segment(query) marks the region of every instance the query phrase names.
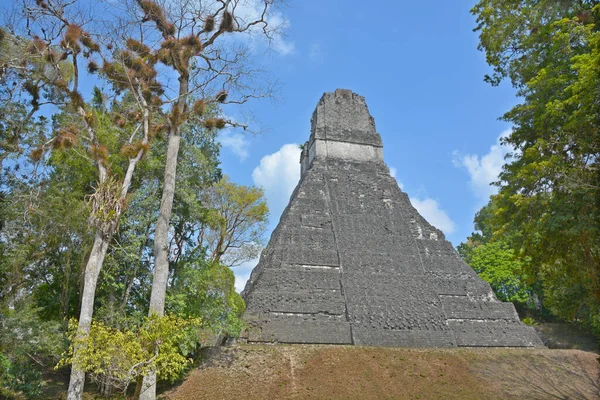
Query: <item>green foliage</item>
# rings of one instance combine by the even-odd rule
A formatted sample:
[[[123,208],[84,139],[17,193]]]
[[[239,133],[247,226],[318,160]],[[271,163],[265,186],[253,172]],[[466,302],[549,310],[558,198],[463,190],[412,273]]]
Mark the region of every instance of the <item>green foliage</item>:
[[[9,358],[3,354],[0,354],[0,396],[8,398],[22,398],[35,399],[40,397],[44,386],[44,382],[42,378],[42,371],[38,368],[32,368],[31,363],[26,360],[21,359],[11,362]]]
[[[216,263],[223,263],[229,266],[236,266],[243,262],[257,257],[262,247],[268,216],[268,207],[262,189],[234,184],[226,176],[207,190],[203,198],[203,202],[208,208],[206,216],[206,223],[201,232],[202,237],[205,240],[211,262]]]
[[[512,161],[506,165],[500,177],[500,192],[491,199],[493,210],[489,225],[495,238],[504,240],[520,259],[530,259],[526,266],[526,274],[540,286],[544,304],[556,315],[568,320],[586,321],[600,334],[598,323],[600,306],[600,194],[600,65],[600,3],[590,0],[579,1],[547,0],[533,2],[526,0],[481,0],[472,10],[477,18],[481,50],[485,51],[488,62],[494,69],[494,75],[485,78],[494,84],[508,78],[517,89],[522,102],[504,115],[503,120],[513,123],[513,132],[504,141],[515,149]]]
[[[493,203],[489,203],[478,211],[474,219],[474,226],[477,232],[474,232],[468,237],[466,242],[458,245],[457,250],[460,256],[470,265],[471,253],[476,247],[489,242],[492,238],[493,234],[490,219],[492,217],[494,209],[493,207]]]
[[[179,377],[191,361],[187,356],[194,350],[198,341],[198,332],[202,325],[201,320],[197,318],[184,319],[172,316],[153,316],[145,318],[141,326],[119,330],[98,322],[93,322],[89,335],[82,335],[78,330],[77,320],[70,321],[68,336],[71,343],[69,350],[60,361],[57,367],[73,363],[73,348],[78,347],[78,366],[91,375],[92,379],[119,390],[125,391],[131,382],[153,370],[157,372],[159,378],[173,381]]]
[[[474,225],[477,232],[472,233],[465,242],[458,245],[457,250],[459,254],[478,274],[481,278],[489,283],[497,297],[502,301],[509,301],[522,306],[533,306],[533,288],[526,274],[529,259],[518,257],[505,239],[501,238],[494,238],[492,220],[496,208],[494,203],[490,202],[477,213],[474,220]]]
[[[184,317],[198,317],[205,321],[202,342],[210,345],[214,344],[213,337],[223,335],[238,336],[243,327],[241,316],[245,308],[242,298],[235,290],[235,280],[232,270],[220,264],[211,263],[201,260],[191,260],[182,266],[180,272],[175,278],[167,293],[167,310],[176,315]]]
[[[90,182],[90,176],[85,174],[78,164],[71,164],[82,178],[79,182],[69,177],[62,168],[55,168],[46,175],[40,174],[38,179],[22,180],[20,171],[12,171],[5,175],[7,186],[6,200],[4,209],[5,221],[0,239],[0,246],[3,250],[0,256],[0,307],[10,304],[25,294],[39,307],[40,316],[45,320],[67,318],[75,313],[78,306],[78,276],[90,244],[90,238],[86,221],[89,211],[84,201],[86,183]],[[30,172],[25,165],[22,169],[25,176]]]
[[[44,166],[45,170],[30,181],[23,178],[30,170],[28,161],[23,159],[23,170],[6,173],[7,192],[2,197],[2,234],[0,238],[0,309],[5,309],[18,298],[23,304],[38,307],[32,310],[30,326],[55,326],[54,337],[63,337],[64,324],[58,322],[78,314],[81,275],[89,252],[93,233],[88,227],[90,212],[89,196],[97,185],[94,161],[87,156],[85,142],[79,141],[69,150],[52,152]],[[159,349],[159,356],[153,362],[160,370],[159,379],[173,379],[187,363],[187,358],[200,342],[211,342],[211,338],[223,333],[238,334],[241,328],[240,316],[244,306],[240,296],[235,292],[233,273],[226,267],[207,264],[204,246],[197,243],[197,233],[206,223],[207,208],[200,200],[212,183],[221,179],[218,164],[219,147],[215,134],[190,123],[181,127],[183,136],[175,206],[173,254],[178,254],[172,261],[174,275],[168,299],[170,310],[183,318],[203,318],[199,328],[180,330],[181,336],[171,335],[178,343],[166,341]],[[130,338],[125,333],[146,334],[142,349],[146,351],[154,331],[168,330],[163,326],[145,329],[149,289],[151,285],[153,232],[158,208],[165,148],[164,143],[158,142],[141,161],[126,203],[129,211],[121,221],[119,231],[107,255],[96,297],[95,307],[99,335],[112,335],[116,339],[112,346],[89,360],[98,364],[93,375],[102,386],[122,387],[127,380],[122,371],[127,360],[136,359],[136,353],[122,343]],[[8,390],[28,391],[27,398],[34,398],[34,387],[43,388],[39,373],[52,363],[61,350],[53,350],[53,356],[43,360],[44,366],[31,368],[32,360],[25,353],[9,354],[11,383],[3,386]],[[123,135],[105,115],[127,107],[121,104],[109,104],[103,109],[97,93],[96,106],[97,131],[108,149],[112,175],[118,177],[128,161],[119,154],[118,141],[110,136]],[[55,124],[61,126],[71,124],[69,114],[59,114],[54,117]],[[6,349],[27,349],[26,343],[13,341]],[[15,382],[23,381],[26,373],[29,388],[17,387]],[[113,365],[114,375],[100,372],[108,365]]]
[[[97,227],[112,239],[103,265],[98,265],[99,278],[94,305],[94,324],[88,339],[71,329],[72,353],[66,353],[61,365],[70,363],[73,349],[85,349],[82,365],[101,386],[123,389],[129,381],[154,368],[162,380],[178,377],[198,343],[212,335],[239,334],[244,303],[235,290],[233,272],[216,259],[210,260],[204,233],[216,226],[227,242],[219,245],[219,258],[244,260],[258,253],[266,218],[266,207],[261,191],[229,183],[231,198],[224,197],[238,214],[224,214],[217,203],[206,203],[213,184],[221,180],[217,130],[204,128],[209,120],[218,129],[227,122],[220,117],[219,102],[225,101],[226,92],[220,92],[216,99],[194,99],[187,93],[178,101],[196,105],[194,113],[163,103],[168,85],[153,66],[160,60],[160,49],[171,60],[175,54],[184,59],[165,63],[185,73],[193,71],[189,93],[211,92],[213,87],[232,87],[231,99],[247,90],[242,80],[210,79],[204,83],[197,62],[190,62],[204,41],[194,36],[171,40],[183,53],[160,47],[160,43],[128,41],[131,52],[118,47],[124,43],[111,42],[109,50],[93,42],[97,32],[86,32],[69,20],[76,14],[77,3],[33,2],[30,11],[36,16],[20,38],[12,30],[0,29],[0,154],[0,324],[0,374],[2,395],[34,398],[43,387],[40,372],[55,362],[65,347],[64,336],[69,318],[79,315],[85,271]],[[168,307],[174,317],[146,318],[153,266],[152,249],[163,181],[166,149],[165,133],[175,126],[175,134],[182,136],[171,228]],[[119,198],[125,175],[133,160],[138,160],[126,197]],[[85,63],[102,84],[87,93]],[[236,216],[249,219],[230,229]],[[232,234],[244,239],[234,243]],[[145,111],[150,117],[145,126]]]
[[[44,386],[42,372],[57,360],[66,347],[61,324],[51,321],[45,322],[40,320],[37,310],[26,305],[15,309],[6,309],[0,315],[0,393],[8,397],[14,397],[35,398],[39,397]]]
[[[12,365],[8,357],[1,353],[0,354],[0,396],[8,398],[12,397],[16,397],[16,393],[13,392],[10,388],[13,377],[11,370]]]
[[[0,320],[0,350],[4,353],[9,355],[16,351],[38,358],[56,359],[63,351],[65,347],[62,324],[55,321],[44,321],[40,319],[38,315],[40,310],[27,306],[4,311]]]
[[[526,277],[523,276],[523,265],[522,261],[516,258],[512,249],[499,242],[491,242],[478,246],[473,249],[468,262],[483,280],[487,281],[490,284],[496,295],[502,301],[509,301],[523,304],[528,302],[530,298],[529,289],[526,283]]]
[[[522,322],[530,326],[540,325],[539,324],[537,321],[530,317],[527,317],[522,319]]]

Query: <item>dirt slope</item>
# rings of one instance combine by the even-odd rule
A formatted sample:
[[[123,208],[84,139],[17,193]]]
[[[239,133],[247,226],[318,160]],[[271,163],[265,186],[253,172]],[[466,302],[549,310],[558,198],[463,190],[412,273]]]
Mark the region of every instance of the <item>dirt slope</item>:
[[[194,371],[182,385],[165,395],[169,399],[424,399],[600,399],[600,367],[597,354],[575,350],[468,349],[406,349],[345,346],[242,345],[222,349],[201,368]]]

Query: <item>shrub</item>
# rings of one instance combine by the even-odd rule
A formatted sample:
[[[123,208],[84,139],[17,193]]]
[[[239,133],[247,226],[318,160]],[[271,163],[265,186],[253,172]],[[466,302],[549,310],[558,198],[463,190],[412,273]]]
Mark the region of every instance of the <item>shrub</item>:
[[[56,367],[75,363],[83,370],[89,373],[90,378],[100,385],[105,395],[109,395],[114,390],[126,391],[130,383],[145,375],[151,370],[155,370],[158,378],[173,381],[179,377],[191,361],[187,356],[196,348],[198,341],[198,333],[201,327],[200,319],[184,319],[172,316],[162,316],[153,315],[146,318],[141,326],[130,329],[121,330],[107,326],[101,322],[94,322],[87,337],[78,334],[77,321],[71,320],[68,335],[71,342],[69,350]],[[73,348],[78,347],[78,358],[73,360]]]

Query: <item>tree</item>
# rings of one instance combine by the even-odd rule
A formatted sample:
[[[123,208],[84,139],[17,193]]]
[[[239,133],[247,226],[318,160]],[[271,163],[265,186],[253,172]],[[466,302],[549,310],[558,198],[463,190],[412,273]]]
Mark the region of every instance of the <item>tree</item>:
[[[57,60],[54,64],[54,70],[45,69],[46,60],[36,53],[37,46],[41,46],[41,42],[35,42],[19,36],[8,30],[0,28],[0,111],[4,117],[0,120],[0,169],[2,171],[5,159],[19,157],[43,137],[46,119],[42,117],[36,120],[36,113],[44,106],[55,104],[52,96],[48,96],[52,91],[51,81],[52,75],[58,71],[64,76],[70,76],[70,63]]]
[[[202,330],[202,344],[215,345],[220,344],[219,340],[226,336],[238,337],[243,325],[241,317],[245,309],[245,305],[241,297],[235,290],[235,277],[230,268],[204,260],[190,259],[180,266],[180,272],[173,280],[167,293],[166,310],[172,315],[176,315],[182,318],[198,318],[203,321]]]
[[[253,98],[269,95],[269,90],[260,92],[247,80],[249,71],[243,68],[242,61],[246,52],[230,48],[219,49],[217,45],[222,37],[228,34],[249,32],[257,27],[268,36],[269,32],[266,16],[273,0],[264,0],[262,12],[254,19],[246,20],[235,15],[237,8],[242,6],[241,0],[217,0],[211,8],[183,1],[174,9],[167,10],[151,0],[139,0],[138,4],[143,12],[142,22],[148,21],[152,23],[161,42],[157,55],[164,64],[170,68],[177,78],[178,84],[174,90],[177,96],[172,102],[172,108],[169,116],[168,139],[161,202],[154,238],[154,271],[149,312],[163,316],[169,275],[169,233],[175,190],[181,132],[180,128],[192,112],[201,114],[208,102],[241,104]],[[140,399],[155,399],[156,377],[152,370],[144,379]],[[204,121],[206,128],[223,128],[226,124],[237,125],[222,118],[210,119]],[[191,104],[193,93],[202,93],[202,98]]]
[[[530,300],[530,290],[526,283],[526,277],[523,276],[524,263],[515,257],[513,249],[508,248],[506,244],[497,241],[480,245],[474,248],[471,254],[468,262],[483,280],[487,281],[490,284],[496,295],[501,301],[509,301],[524,305]]]
[[[229,266],[235,266],[257,257],[262,248],[268,215],[268,210],[262,189],[237,185],[229,181],[228,176],[223,179],[206,191],[202,201],[208,209],[208,221],[200,230],[198,240],[207,248],[210,262],[215,264],[220,263]]]
[[[152,273],[152,239],[160,201],[166,142],[155,142],[140,168],[141,181],[128,201],[128,212],[122,220],[112,249],[108,254],[99,289],[100,302],[96,314],[100,321],[120,329],[139,322],[141,315],[148,313],[148,302]],[[207,209],[202,201],[203,193],[222,176],[218,167],[219,148],[215,130],[205,129],[197,118],[192,118],[182,126],[182,136],[174,208],[174,216],[171,226],[171,236],[169,244],[170,266],[169,287],[174,286],[180,275],[184,274],[189,264],[203,264],[205,256],[204,248],[197,242],[197,234],[206,222]],[[177,301],[190,302],[191,292],[178,285],[182,291]],[[183,316],[177,307],[171,307],[167,299],[166,308],[174,315]],[[203,320],[207,325],[213,322],[198,310],[199,315],[204,316]]]
[[[58,321],[45,321],[40,319],[35,309],[30,305],[18,306],[18,310],[0,310],[0,398],[26,398],[31,399],[40,397],[44,384],[43,372],[56,363],[66,348],[61,325]]]
[[[472,251],[479,246],[489,242],[493,237],[493,226],[490,219],[495,211],[493,203],[490,202],[476,213],[474,220],[474,225],[475,231],[468,237],[466,242],[461,243],[456,247],[459,254],[468,265],[470,263]]]
[[[161,317],[154,315],[145,319],[141,326],[130,329],[119,330],[95,321],[88,335],[82,336],[77,333],[78,328],[75,322],[70,328],[69,334],[72,344],[69,351],[61,361],[62,365],[72,364],[73,352],[75,348],[80,348],[79,362],[82,369],[90,373],[91,377],[100,384],[102,395],[110,397],[115,389],[125,393],[131,381],[136,381],[150,369],[159,370],[162,377],[174,381],[191,361],[186,355],[196,347],[198,331],[202,321],[198,319],[183,319],[170,316]],[[77,343],[84,340],[85,344]]]
[[[97,182],[94,193],[90,197],[91,208],[90,223],[95,229],[94,240],[85,270],[79,322],[81,335],[89,333],[94,306],[94,298],[99,274],[110,243],[117,229],[121,217],[126,207],[126,202],[135,169],[147,150],[154,121],[151,114],[158,105],[148,102],[157,94],[152,61],[134,63],[131,55],[123,51],[106,54],[106,48],[100,46],[91,34],[82,28],[84,21],[74,22],[75,17],[69,14],[72,3],[50,2],[40,0],[31,5],[26,4],[22,11],[27,21],[27,34],[31,36],[27,50],[43,65],[43,74],[37,83],[29,74],[24,76],[32,100],[33,110],[39,102],[41,82],[51,88],[43,96],[50,99],[58,98],[63,101],[57,104],[70,116],[55,127],[54,136],[30,153],[33,159],[41,160],[45,151],[72,148],[77,142],[93,160],[97,170]],[[86,59],[89,73],[98,71],[97,59],[102,59],[104,77],[118,90],[127,91],[130,108],[120,109],[122,122],[117,129],[107,125],[108,119],[107,110],[86,104],[80,92],[80,66]],[[73,399],[81,397],[85,375],[77,366],[77,348],[75,351],[68,398]],[[119,150],[127,161],[125,169],[120,170],[113,166],[123,159],[112,159],[108,149],[111,144]],[[66,63],[70,66],[68,75],[61,66]]]
[[[240,318],[245,308],[242,298],[235,290],[235,279],[233,273],[229,267],[257,257],[262,245],[268,214],[267,206],[261,189],[233,184],[226,176],[220,181],[191,197],[182,196],[192,201],[179,201],[180,212],[177,214],[170,253],[175,255],[170,262],[172,271],[166,304],[166,309],[172,313],[186,317],[199,317],[206,322],[204,329],[214,338],[206,341],[215,344],[214,339],[225,335],[238,335],[242,326]],[[191,191],[184,188],[190,183],[185,181],[177,187],[181,197],[181,191],[189,196]],[[181,208],[188,210],[182,214]]]
[[[514,302],[518,309],[529,308],[534,308],[537,304],[535,300],[540,295],[536,290],[539,285],[532,285],[531,279],[527,276],[526,271],[531,268],[527,265],[531,261],[527,258],[518,257],[509,245],[510,240],[504,236],[494,235],[492,219],[496,210],[495,205],[492,201],[476,213],[474,221],[476,231],[469,236],[466,242],[457,245],[457,251],[464,261],[474,269],[481,278],[489,283],[495,294],[500,300]]]
[[[192,212],[187,216],[185,208],[175,203],[175,209],[184,212],[175,218],[163,218],[177,196],[175,172],[181,139],[187,126],[200,126],[213,137],[213,145],[197,151],[206,151],[206,167],[194,178],[205,183],[219,178],[214,157],[214,132],[226,126],[245,126],[229,120],[220,113],[220,104],[241,104],[251,99],[270,95],[271,87],[256,87],[254,79],[259,73],[246,64],[248,51],[240,42],[218,39],[223,36],[256,30],[268,36],[271,31],[266,22],[266,12],[273,2],[264,1],[264,10],[255,18],[237,12],[245,7],[245,3],[236,1],[175,5],[163,8],[149,1],[134,2],[104,21],[86,19],[77,2],[27,0],[13,8],[16,18],[10,16],[0,35],[2,66],[0,70],[0,88],[6,99],[2,110],[16,118],[0,125],[0,159],[14,158],[2,164],[3,184],[2,218],[0,279],[9,283],[0,294],[7,299],[26,288],[39,302],[60,291],[61,307],[42,307],[44,318],[65,318],[79,309],[78,343],[84,345],[94,309],[101,308],[103,320],[112,324],[118,297],[122,308],[139,314],[152,262],[146,250],[152,238],[161,241],[171,225],[174,229],[173,240],[166,243],[167,253],[189,239],[186,226],[206,218],[207,213]],[[158,226],[138,218],[124,219],[128,207],[133,203],[138,191],[163,190],[168,201],[145,215],[158,217]],[[78,366],[77,346],[74,350],[69,398],[80,398],[83,389],[84,373]],[[158,261],[155,268],[157,289],[153,291],[164,307],[164,292],[160,274],[166,271]],[[157,180],[143,165],[147,162],[155,167],[162,159],[168,172]],[[76,184],[68,205],[53,211],[49,199],[59,203],[67,197],[68,184]],[[58,217],[69,208],[77,210],[80,226]],[[143,262],[133,263],[132,272],[125,269],[133,254],[142,254]],[[150,160],[151,148],[162,148],[166,153]],[[93,93],[86,93],[84,81],[98,83]],[[99,286],[100,304],[95,301],[100,275],[106,280]],[[35,243],[45,245],[45,252],[34,252]],[[138,197],[136,206],[151,206]],[[80,289],[77,277],[80,270],[84,276]],[[19,225],[18,214],[23,214],[26,223]],[[172,86],[174,73],[180,78]],[[81,257],[86,259],[85,266],[78,263]],[[145,278],[138,282],[138,270]],[[103,271],[105,260],[111,268]],[[53,116],[46,121],[41,114]],[[175,267],[177,259],[168,261]]]
[[[495,85],[508,78],[523,101],[504,115],[503,119],[513,124],[513,131],[504,141],[515,149],[512,161],[505,166],[500,178],[498,195],[492,198],[495,208],[492,223],[494,234],[508,239],[517,256],[531,258],[527,275],[544,278],[545,300],[556,314],[570,320],[584,319],[600,333],[600,201],[600,51],[600,3],[593,0],[567,1],[557,0],[531,1],[482,0],[471,11],[477,17],[480,45],[495,72],[485,79]]]

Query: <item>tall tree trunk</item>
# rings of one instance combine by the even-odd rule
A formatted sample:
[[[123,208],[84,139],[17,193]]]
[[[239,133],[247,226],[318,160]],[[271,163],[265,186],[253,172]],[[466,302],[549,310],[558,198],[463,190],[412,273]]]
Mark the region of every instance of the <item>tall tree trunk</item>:
[[[65,265],[64,279],[62,284],[61,295],[61,309],[60,313],[63,320],[68,320],[69,307],[70,287],[71,261],[71,250],[69,249],[66,254]]]
[[[168,255],[169,251],[168,246],[168,235],[175,189],[176,173],[177,162],[180,143],[180,137],[178,132],[174,132],[170,135],[168,144],[165,168],[163,190],[158,220],[156,224],[154,239],[154,256],[155,260],[154,271],[149,310],[149,314],[156,314],[160,316],[164,315],[166,291],[168,281],[169,267]],[[156,375],[155,371],[150,371],[144,378],[142,385],[140,396],[140,400],[154,400],[156,397]]]
[[[121,210],[108,228],[107,226],[104,233],[101,228],[96,228],[96,232],[93,246],[84,273],[83,292],[81,300],[81,308],[78,329],[79,338],[88,336],[90,331],[94,304],[95,292],[100,271],[110,243],[117,229],[123,210]],[[67,396],[67,400],[82,400],[83,392],[85,381],[85,371],[81,370],[77,364],[77,357],[79,350],[76,345],[74,348],[71,374]],[[126,197],[131,184],[132,177],[137,164],[143,155],[143,151],[141,149],[135,158],[131,159],[121,187],[121,200],[124,201]],[[147,143],[148,121],[148,113],[146,109],[144,112],[144,137],[143,144]],[[105,167],[101,165],[99,167],[99,182],[105,182],[107,175],[107,171]]]
[[[170,223],[176,183],[176,170],[181,137],[180,134],[179,121],[174,121],[171,125],[167,150],[163,183],[163,190],[158,219],[155,227],[154,244],[154,253],[155,263],[149,310],[149,315],[156,314],[160,316],[164,315],[165,302],[169,271],[169,241],[168,234]],[[189,75],[186,66],[184,71],[180,70],[179,83],[179,98],[176,104],[178,115],[182,115],[185,111],[189,87]],[[154,400],[156,396],[156,371],[152,370],[144,377],[139,399],[144,400]]]
[[[105,235],[97,228],[92,250],[85,269],[84,286],[78,327],[80,335],[88,335],[90,331],[94,304],[95,291],[100,270],[104,260],[110,242],[113,234]],[[85,381],[85,372],[78,367],[77,355],[79,349],[75,348],[73,358],[72,368],[67,397],[68,400],[81,400]]]
[[[163,316],[164,312],[167,282],[169,270],[168,255],[169,257],[168,234],[174,197],[178,154],[180,143],[180,136],[177,134],[173,134],[169,138],[166,160],[163,191],[158,220],[155,229],[154,245],[155,267],[150,302],[150,312]]]

